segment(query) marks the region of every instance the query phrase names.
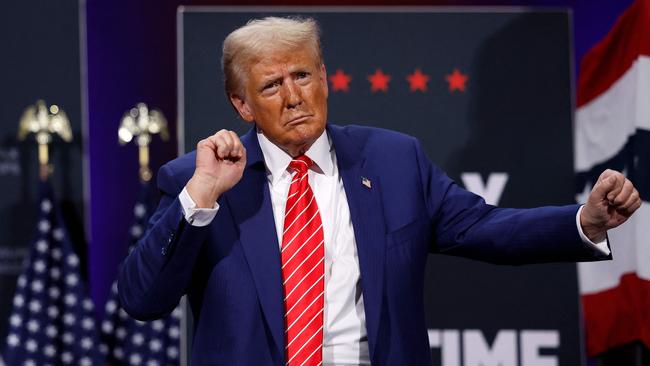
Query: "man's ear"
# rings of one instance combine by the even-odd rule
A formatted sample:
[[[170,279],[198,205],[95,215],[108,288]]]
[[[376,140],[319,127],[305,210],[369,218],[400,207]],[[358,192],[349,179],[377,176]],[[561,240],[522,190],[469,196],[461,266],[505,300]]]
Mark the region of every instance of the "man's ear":
[[[249,106],[244,99],[238,96],[237,94],[232,93],[228,95],[231,103],[238,113],[243,120],[247,122],[254,122],[254,117]]]

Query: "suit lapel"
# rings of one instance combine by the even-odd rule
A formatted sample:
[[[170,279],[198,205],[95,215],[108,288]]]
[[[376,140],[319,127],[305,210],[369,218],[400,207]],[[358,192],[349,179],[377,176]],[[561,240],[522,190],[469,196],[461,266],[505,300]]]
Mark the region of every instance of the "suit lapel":
[[[381,308],[383,301],[385,252],[385,232],[379,182],[376,176],[365,164],[365,157],[360,149],[359,141],[353,140],[343,132],[342,127],[327,125],[336,153],[339,171],[343,181],[351,216],[359,260],[362,290],[364,298],[366,324],[371,360],[375,349],[380,320]]]
[[[263,157],[254,128],[242,137],[242,141],[247,151],[247,164],[241,181],[229,192],[225,196],[235,221],[239,228],[240,242],[256,287],[261,307],[281,359],[284,357],[284,311],[281,272],[281,263],[270,194]]]
[[[284,311],[281,274],[281,263],[270,194],[268,186],[263,157],[254,128],[241,138],[247,152],[247,166],[241,181],[224,197],[239,228],[240,242],[255,284],[263,313],[281,358],[284,358]],[[365,308],[366,325],[371,359],[374,352],[379,326],[384,286],[385,232],[378,178],[365,165],[365,160],[357,142],[346,136],[340,127],[327,125],[336,152],[339,172],[343,180],[355,236],[359,261]]]

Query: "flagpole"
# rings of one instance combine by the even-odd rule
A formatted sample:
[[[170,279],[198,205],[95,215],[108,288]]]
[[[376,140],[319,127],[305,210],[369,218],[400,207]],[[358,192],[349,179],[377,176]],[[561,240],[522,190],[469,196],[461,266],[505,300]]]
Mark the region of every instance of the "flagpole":
[[[121,120],[118,132],[118,137],[120,145],[124,145],[134,140],[134,137],[139,150],[139,176],[142,183],[148,182],[152,177],[152,173],[149,166],[150,162],[149,155],[149,145],[152,140],[152,135],[159,134],[163,141],[167,141],[169,137],[167,126],[167,121],[162,112],[156,109],[150,110],[145,103],[139,103],[125,113]]]
[[[6,344],[2,347],[4,360],[9,365],[73,364],[82,366],[103,365],[103,357],[95,346],[99,340],[95,322],[94,306],[88,295],[82,276],[81,260],[74,250],[61,215],[61,210],[54,196],[49,177],[53,170],[49,160],[49,145],[56,135],[66,142],[73,140],[70,124],[65,112],[56,105],[47,106],[44,100],[26,108],[21,118],[18,133],[19,140],[24,140],[33,133],[38,144],[39,174],[40,181],[37,225],[22,272],[18,278],[13,299]]]
[[[182,350],[181,329],[182,313],[179,305],[169,314],[152,321],[143,322],[130,317],[122,307],[117,288],[117,280],[111,287],[111,292],[105,307],[105,313],[101,328],[101,351],[107,356],[107,362],[114,366],[137,364],[178,365]],[[124,113],[118,131],[119,144],[125,145],[133,141],[138,147],[140,192],[134,208],[134,220],[130,229],[130,252],[144,233],[154,206],[151,177],[149,146],[154,135],[160,135],[162,140],[168,140],[167,121],[161,112],[155,109],[151,110],[145,103],[139,103]]]
[[[34,134],[38,145],[39,175],[41,181],[46,181],[53,171],[53,167],[49,162],[49,145],[53,139],[53,135],[57,135],[64,141],[68,143],[72,141],[72,135],[70,123],[66,113],[55,104],[52,105],[48,108],[44,100],[38,100],[35,105],[28,106],[23,113],[19,122],[18,139],[22,141],[26,139],[29,135]]]

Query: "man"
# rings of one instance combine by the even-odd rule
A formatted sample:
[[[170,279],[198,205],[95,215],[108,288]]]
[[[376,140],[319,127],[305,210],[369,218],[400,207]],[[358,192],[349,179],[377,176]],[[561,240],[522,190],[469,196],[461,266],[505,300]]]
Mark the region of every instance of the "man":
[[[196,321],[192,358],[194,365],[422,365],[431,363],[424,318],[423,293],[425,262],[430,251],[458,255],[499,263],[525,263],[605,259],[610,255],[605,231],[622,223],[641,205],[637,190],[618,172],[604,171],[585,206],[546,207],[526,210],[504,209],[489,206],[479,197],[460,188],[427,159],[415,138],[389,131],[357,126],[341,127],[327,124],[327,76],[321,53],[317,26],[313,20],[269,18],[253,21],[231,33],[223,43],[223,68],[227,95],[241,118],[255,127],[240,139],[234,132],[222,130],[198,143],[197,150],[161,167],[157,180],[163,196],[144,238],[126,260],[119,277],[120,298],[125,309],[136,318],[151,319],[171,311],[183,294],[187,294]]]

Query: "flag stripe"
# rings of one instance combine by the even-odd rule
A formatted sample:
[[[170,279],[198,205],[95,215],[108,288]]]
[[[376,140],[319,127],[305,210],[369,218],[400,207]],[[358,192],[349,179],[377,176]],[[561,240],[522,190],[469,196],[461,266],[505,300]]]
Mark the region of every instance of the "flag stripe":
[[[650,308],[650,281],[641,279],[634,274],[626,274],[621,278],[620,285],[614,288],[594,294],[582,296],[585,321],[588,326],[588,331],[586,335],[588,355],[593,356],[609,349],[637,340],[643,341],[646,346],[650,346],[650,316],[647,315]]]
[[[607,36],[584,57],[578,88],[575,135],[575,165],[578,180],[584,187],[577,187],[579,192],[586,192],[603,169],[610,168],[621,170],[636,184],[643,200],[647,198],[648,186],[646,157],[649,148],[645,138],[650,132],[650,19],[650,0],[637,0],[623,13]],[[578,263],[578,270],[587,342],[587,353],[592,356],[632,341],[640,340],[650,347],[650,317],[646,316],[650,303],[650,264],[647,260],[650,256],[650,248],[648,244],[650,212],[645,202],[626,224],[608,231],[608,236],[612,243],[622,244],[621,250],[614,253],[612,261],[600,263]]]
[[[581,72],[578,84],[577,101],[578,108],[585,105],[610,88],[631,66],[640,55],[650,55],[650,1],[635,1],[619,18],[612,29],[605,38],[585,55],[581,63]]]
[[[640,56],[612,87],[576,111],[575,144],[575,169],[580,172],[587,171],[597,164],[603,163],[620,151],[637,129],[643,129],[650,130],[650,104],[647,100],[650,96],[650,56]]]

